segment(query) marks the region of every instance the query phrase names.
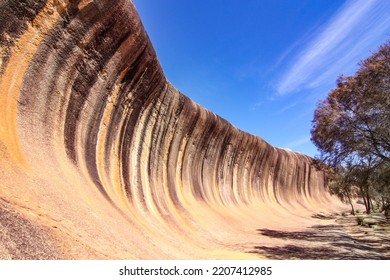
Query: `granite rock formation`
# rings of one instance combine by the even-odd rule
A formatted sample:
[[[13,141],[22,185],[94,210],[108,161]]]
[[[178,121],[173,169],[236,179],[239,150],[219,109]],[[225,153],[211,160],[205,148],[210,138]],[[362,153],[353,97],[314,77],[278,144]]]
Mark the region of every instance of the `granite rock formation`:
[[[262,257],[247,252],[260,241],[256,228],[296,228],[310,223],[310,216],[316,212],[329,210],[338,203],[327,191],[324,185],[324,174],[315,169],[311,157],[272,146],[260,138],[241,131],[223,119],[192,101],[172,86],[165,77],[154,50],[131,0],[2,0],[0,7],[0,258],[99,259],[168,259],[255,258]]]

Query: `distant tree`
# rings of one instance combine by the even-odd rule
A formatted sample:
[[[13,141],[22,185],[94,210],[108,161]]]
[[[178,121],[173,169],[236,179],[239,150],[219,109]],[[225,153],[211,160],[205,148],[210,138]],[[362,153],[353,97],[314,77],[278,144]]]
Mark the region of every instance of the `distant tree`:
[[[370,185],[373,186],[373,194],[380,210],[385,212],[387,217],[390,213],[390,163],[384,163],[377,167],[372,174],[370,178]]]
[[[341,166],[333,172],[328,172],[329,178],[329,188],[331,193],[336,195],[344,202],[350,204],[351,208],[351,214],[355,216],[355,211],[352,199],[357,196],[357,192],[356,187],[351,179],[352,177],[349,169],[348,169]]]
[[[378,51],[368,58],[360,63],[360,67],[356,74],[348,77],[340,76],[337,80],[337,87],[331,91],[326,99],[319,103],[315,111],[311,133],[313,142],[321,152],[320,159],[328,165],[341,172],[337,178],[342,182],[346,179],[344,175],[348,174],[348,183],[353,182],[359,189],[365,204],[367,213],[371,211],[373,205],[371,198],[374,189],[377,199],[378,194],[388,193],[390,186],[385,173],[379,170],[387,170],[390,162],[390,41],[380,47]]]

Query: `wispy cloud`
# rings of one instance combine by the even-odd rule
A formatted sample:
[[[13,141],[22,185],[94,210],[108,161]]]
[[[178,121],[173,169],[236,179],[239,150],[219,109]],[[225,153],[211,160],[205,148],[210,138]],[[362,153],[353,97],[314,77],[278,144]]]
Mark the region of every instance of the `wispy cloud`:
[[[351,66],[356,67],[358,61],[367,55],[367,49],[374,47],[374,51],[378,44],[382,42],[389,35],[390,29],[390,1],[374,0],[360,0],[354,1],[350,0],[326,23],[316,31],[319,35],[313,38],[294,59],[295,63],[291,64],[279,79],[276,90],[278,95],[283,95],[305,89],[320,86],[330,81],[334,82],[337,76],[345,71],[349,71]]]
[[[284,147],[289,149],[293,149],[297,147],[301,146],[309,142],[310,142],[310,136],[305,136],[301,138],[294,141],[288,143],[284,145]]]
[[[264,103],[263,101],[258,101],[260,102],[257,102],[251,106],[252,111],[253,110],[256,110],[261,107]]]
[[[289,110],[290,109],[294,108],[298,103],[298,101],[291,103],[287,105],[274,113],[277,115],[279,115]]]

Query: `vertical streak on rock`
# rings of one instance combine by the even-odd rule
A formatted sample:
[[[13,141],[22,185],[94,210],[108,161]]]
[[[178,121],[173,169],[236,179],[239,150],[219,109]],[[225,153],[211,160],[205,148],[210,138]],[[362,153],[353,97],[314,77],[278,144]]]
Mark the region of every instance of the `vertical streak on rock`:
[[[310,209],[316,205],[325,205],[330,198],[325,187],[324,174],[316,170],[311,159],[304,155],[273,147],[259,137],[245,133],[218,116],[195,103],[178,91],[166,80],[154,50],[131,1],[127,0],[72,1],[62,0],[52,1],[8,0],[0,4],[0,39],[1,49],[0,72],[0,139],[7,152],[15,157],[17,163],[25,160],[31,168],[30,174],[38,174],[27,185],[32,194],[41,192],[42,197],[59,201],[42,202],[43,206],[57,204],[85,210],[89,218],[103,228],[108,222],[113,228],[113,233],[124,237],[115,245],[121,248],[136,248],[135,257],[146,253],[155,256],[181,255],[183,249],[180,244],[189,244],[199,252],[205,252],[204,240],[216,247],[223,243],[224,233],[214,228],[214,222],[221,227],[234,228],[233,220],[240,225],[230,232],[240,232],[243,226],[239,222],[249,207],[269,208],[291,212]],[[65,229],[71,228],[78,233],[78,228],[89,229],[76,217],[67,217]],[[62,201],[62,196],[74,192],[73,201]],[[99,223],[96,217],[105,216],[110,220]],[[137,240],[147,241],[148,245],[138,244]],[[197,254],[187,251],[184,256]],[[130,239],[134,244],[124,245]],[[3,21],[6,16],[11,22]]]
[[[0,72],[1,76],[0,83],[0,106],[1,110],[0,129],[0,138],[5,144],[10,154],[14,157],[21,163],[25,162],[24,157],[20,150],[17,132],[15,129],[17,108],[24,105],[19,96],[19,87],[28,64],[35,49],[41,43],[40,33],[45,33],[49,31],[51,18],[46,16],[48,8],[44,11],[46,1],[17,1],[9,0],[2,3],[0,11]],[[32,27],[33,22],[36,26]]]

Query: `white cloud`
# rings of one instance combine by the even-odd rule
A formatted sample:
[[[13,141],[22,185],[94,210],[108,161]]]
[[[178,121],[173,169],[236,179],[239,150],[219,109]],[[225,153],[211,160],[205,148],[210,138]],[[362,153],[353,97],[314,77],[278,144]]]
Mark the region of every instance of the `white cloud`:
[[[278,115],[283,113],[289,110],[290,109],[295,107],[298,103],[297,100],[296,102],[291,103],[282,108],[283,109],[278,110],[275,114]]]
[[[260,101],[252,105],[251,109],[254,110],[256,110],[261,107],[264,103],[263,101]]]
[[[280,78],[277,84],[277,91],[278,95],[283,95],[295,92],[305,88],[311,88],[319,86],[330,81],[334,82],[339,74],[351,70],[351,66],[355,68],[359,60],[367,56],[367,48],[374,46],[376,50],[377,44],[382,42],[389,35],[390,29],[390,1],[372,0],[360,0],[354,1],[350,0],[330,19],[330,21],[316,31],[320,34],[314,37],[298,55],[295,59],[295,61]]]
[[[301,146],[309,142],[310,142],[310,136],[305,136],[299,139],[288,143],[283,146],[287,148],[289,149],[293,149],[297,147]]]

